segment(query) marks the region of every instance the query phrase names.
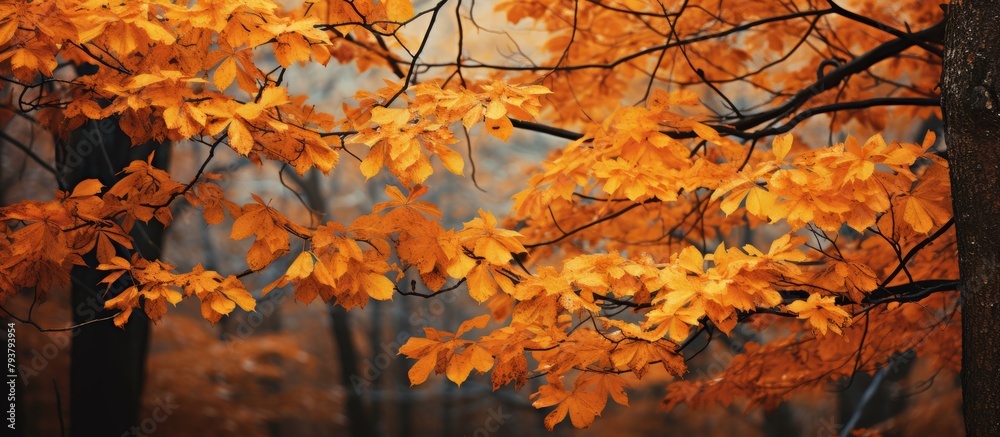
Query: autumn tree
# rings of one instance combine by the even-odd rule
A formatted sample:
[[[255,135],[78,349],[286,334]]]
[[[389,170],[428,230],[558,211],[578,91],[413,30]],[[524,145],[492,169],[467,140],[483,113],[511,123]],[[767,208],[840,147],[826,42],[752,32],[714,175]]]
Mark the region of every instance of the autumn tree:
[[[474,372],[488,374],[494,389],[544,381],[531,398],[536,408],[551,409],[543,424],[550,429],[568,418],[573,427],[588,427],[611,401],[627,406],[629,388],[653,371],[671,375],[662,407],[740,404],[769,407],[860,373],[876,374],[902,358],[924,360],[941,372],[963,374],[969,435],[996,435],[997,395],[992,289],[997,280],[996,103],[997,6],[985,1],[965,1],[945,8],[932,2],[777,0],[768,2],[591,0],[412,3],[408,0],[310,1],[285,9],[269,1],[123,2],[58,1],[5,3],[0,28],[0,75],[4,82],[3,139],[50,176],[55,196],[24,199],[0,209],[0,300],[25,291],[39,301],[69,288],[72,269],[90,270],[114,325],[129,331],[143,314],[154,322],[183,299],[198,299],[203,317],[213,324],[237,308],[254,310],[255,300],[243,281],[282,260],[289,266],[262,293],[289,286],[301,303],[320,299],[350,310],[375,300],[465,292],[488,309],[448,331],[431,329],[399,350],[414,361],[408,377],[415,386],[437,373],[460,385]],[[208,166],[223,147],[262,167],[274,163],[298,173],[360,171],[366,178],[389,174],[383,201],[357,220],[297,223],[263,197],[239,205]],[[443,225],[442,206],[424,200],[432,173],[446,171],[445,183],[475,186],[476,152],[508,142],[543,144],[542,136],[564,141],[529,173],[509,212],[484,210],[458,228]],[[84,125],[112,119],[133,144],[189,142],[209,151],[193,178],[180,180],[147,155],[122,166],[117,178],[71,181],[46,144],[65,144]],[[171,233],[171,207],[182,202],[201,210],[206,225],[225,227],[233,240],[251,240],[244,271],[220,272],[198,266],[185,272],[142,249],[135,229],[157,223]],[[323,112],[286,82],[299,64],[349,63],[384,77],[384,87],[360,90],[335,113]],[[760,333],[716,379],[687,378],[687,360],[698,353],[691,345],[728,337],[738,325]],[[915,126],[943,118],[949,147]],[[394,285],[407,272],[420,277],[407,288]],[[966,307],[974,330],[959,329]],[[955,181],[956,219],[953,215],[951,181]],[[10,316],[32,324],[31,313]]]

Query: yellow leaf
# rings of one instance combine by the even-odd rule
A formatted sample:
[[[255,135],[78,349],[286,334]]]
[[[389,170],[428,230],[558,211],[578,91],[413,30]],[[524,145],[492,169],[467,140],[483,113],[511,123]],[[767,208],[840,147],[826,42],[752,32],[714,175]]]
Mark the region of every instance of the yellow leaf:
[[[82,197],[94,195],[100,192],[103,185],[98,179],[86,179],[88,180],[81,181],[74,189],[70,197]]]
[[[720,208],[727,216],[732,214],[739,207],[749,190],[748,188],[743,188],[741,189],[732,191],[720,204]]]
[[[289,99],[287,94],[287,90],[283,87],[270,86],[261,93],[261,97],[258,103],[261,107],[267,108],[277,106],[283,104],[288,103]]]
[[[411,114],[409,110],[404,108],[392,108],[376,107],[371,110],[371,121],[380,125],[404,125],[410,120]]]
[[[476,369],[481,373],[488,371],[493,365],[493,357],[486,350],[479,346],[473,344],[466,347],[463,352],[452,355],[447,365],[446,372],[448,378],[460,386],[467,378],[472,369]]]
[[[131,24],[143,30],[149,37],[152,40],[164,43],[170,45],[174,44],[176,40],[172,33],[164,28],[162,24],[158,21],[154,22],[147,21],[140,19],[130,21]]]
[[[487,264],[479,264],[468,273],[467,280],[468,288],[470,296],[479,303],[484,302],[496,293],[497,285],[496,281],[492,278]]]
[[[13,36],[18,27],[18,19],[8,19],[7,22],[0,26],[0,45],[6,44]]]
[[[432,353],[423,356],[412,366],[408,372],[408,376],[410,381],[411,387],[425,382],[430,374],[436,366],[437,360],[437,353]]]
[[[388,20],[399,23],[404,22],[413,17],[414,13],[414,8],[410,0],[385,0],[385,6]]]
[[[463,116],[462,123],[466,130],[470,129],[477,123],[483,120],[485,109],[481,104],[476,104],[469,109]]]
[[[558,404],[557,408],[547,415],[544,420],[545,427],[551,431],[555,425],[564,420],[568,413],[575,428],[581,428],[589,426],[605,407],[606,399],[602,399],[597,393],[584,389],[578,386],[571,392],[561,387],[548,384],[541,387],[533,396],[537,398],[532,405],[536,408],[541,408]]]
[[[484,258],[490,263],[496,265],[505,265],[513,259],[511,253],[522,253],[527,251],[519,241],[522,236],[519,232],[496,227],[497,223],[495,216],[491,213],[479,209],[479,217],[463,224],[465,228],[459,234],[460,239],[463,244],[474,243],[474,254]]]
[[[806,301],[799,300],[786,305],[789,310],[798,314],[798,318],[803,319],[808,319],[814,330],[818,331],[821,335],[825,335],[828,329],[833,331],[838,334],[842,333],[840,327],[845,326],[850,322],[850,315],[835,303],[835,298],[831,296],[824,297],[817,293],[812,293]]]
[[[677,259],[677,265],[686,270],[693,273],[702,273],[704,266],[704,258],[700,251],[693,246],[687,246],[682,250]]]
[[[483,256],[490,263],[496,265],[503,265],[512,260],[512,256],[509,250],[497,239],[488,237],[477,239],[474,251],[477,255]]]
[[[321,142],[316,142],[308,141],[306,144],[305,150],[313,165],[324,173],[328,172],[336,166],[339,161],[339,154],[327,145]]]
[[[762,218],[767,216],[774,206],[778,198],[772,193],[760,187],[754,186],[747,195],[746,202],[746,209],[749,213]]]
[[[477,265],[475,260],[465,255],[464,253],[458,252],[453,258],[449,258],[449,262],[446,266],[446,271],[448,275],[454,278],[459,279],[467,276],[470,271]]]
[[[489,321],[491,317],[487,314],[483,314],[472,319],[464,321],[459,327],[455,334],[455,338],[459,337],[473,329],[481,329],[485,327]]]
[[[256,301],[252,296],[245,288],[242,282],[234,275],[230,275],[222,282],[221,289],[223,294],[241,308],[246,311],[252,311],[255,309]]]
[[[485,117],[488,119],[497,120],[507,115],[507,110],[502,100],[495,99],[490,101],[486,108],[485,113]]]
[[[360,170],[367,180],[378,174],[385,162],[386,148],[387,148],[382,142],[372,147],[365,159],[362,162],[360,166]]]
[[[472,369],[471,357],[463,353],[461,354],[453,354],[450,359],[447,365],[446,372],[448,379],[454,382],[459,386],[467,379],[468,375]]]
[[[792,135],[790,134],[781,135],[775,136],[772,145],[772,150],[776,157],[777,161],[783,161],[792,147]]]
[[[231,300],[220,297],[213,297],[210,302],[210,308],[215,312],[224,315],[231,313],[236,307],[236,303]]]
[[[245,125],[241,122],[234,119],[229,123],[228,133],[230,145],[233,149],[242,155],[246,156],[252,150],[254,143],[253,137]]]
[[[394,292],[394,284],[382,274],[370,272],[361,275],[361,289],[365,291],[371,297],[378,300],[391,300]]]
[[[167,301],[174,305],[174,307],[178,303],[183,299],[183,295],[179,292],[175,290],[171,289],[166,289],[163,293]]]
[[[438,150],[437,155],[447,170],[457,175],[464,175],[463,171],[464,169],[464,160],[460,154],[450,149],[442,147]]]
[[[217,68],[213,76],[213,83],[219,91],[225,91],[235,79],[237,71],[236,60],[232,57],[227,57]]]
[[[332,274],[323,262],[315,262],[313,265],[312,276],[319,284],[328,286],[333,287],[336,281],[336,277]]]
[[[285,275],[290,279],[300,279],[308,276],[314,271],[314,256],[309,252],[304,251],[297,256],[297,257],[288,268]]]
[[[928,210],[935,207],[932,205],[927,205],[923,199],[913,196],[906,196],[904,209],[903,220],[911,226],[915,232],[926,234],[934,227],[934,219]]]
[[[721,138],[716,130],[708,126],[701,123],[692,121],[691,124],[692,129],[697,136],[714,144],[718,144],[720,142]]]

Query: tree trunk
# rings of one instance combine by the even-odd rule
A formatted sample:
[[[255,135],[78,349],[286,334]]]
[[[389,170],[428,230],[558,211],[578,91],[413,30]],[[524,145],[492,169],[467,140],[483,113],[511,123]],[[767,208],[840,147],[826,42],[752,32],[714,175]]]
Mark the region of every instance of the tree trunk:
[[[942,101],[950,167],[961,276],[963,337],[962,368],[963,404],[967,436],[1000,436],[1000,384],[998,362],[1000,355],[1000,265],[1000,138],[1000,11],[1000,2],[989,0],[954,1],[948,6],[942,86]]]
[[[14,407],[17,414],[16,418],[17,422],[15,428],[11,429],[6,427],[9,423],[3,423],[3,428],[7,435],[13,437],[23,436],[25,427],[29,422],[29,418],[25,413],[23,398],[25,393],[22,378],[14,378],[14,385],[13,389],[16,394]],[[0,166],[0,205],[7,205],[4,198],[8,188],[7,180],[2,172],[2,166]],[[23,352],[15,357],[14,369],[21,369],[21,359]],[[10,319],[4,317],[0,319],[3,324],[5,331],[9,323],[15,323],[14,319]],[[0,139],[0,156],[3,156],[3,148],[6,143]],[[1,128],[6,129],[6,125]]]
[[[145,366],[150,332],[149,321],[142,310],[133,312],[124,330],[109,321],[91,324],[75,330],[72,338],[70,380],[70,430],[72,436],[121,435],[139,429]],[[131,148],[131,141],[120,129],[115,118],[87,123],[73,132],[69,142],[61,150],[58,168],[70,189],[84,179],[97,178],[106,186],[111,186],[120,177],[119,173],[131,160],[144,159],[153,151],[157,151],[154,164],[164,169],[169,158],[168,148],[161,144],[150,143]],[[103,303],[129,285],[121,281],[107,293],[98,283],[106,274],[95,270],[97,259],[91,254],[84,258],[88,265],[74,267],[71,273],[72,287],[72,324],[79,324],[115,314],[103,309]],[[160,258],[163,233],[163,225],[153,220],[148,225],[138,221],[131,232],[135,248],[145,259]],[[122,249],[120,256],[130,257]]]
[[[342,307],[331,302],[330,315],[331,329],[339,359],[341,383],[347,392],[347,413],[351,435],[358,437],[374,435],[373,421],[369,419],[360,390],[361,386],[356,379],[362,376],[358,366],[358,356],[349,329],[349,316],[347,311]],[[304,192],[307,204],[319,218],[328,213],[325,198],[321,193],[319,174],[317,170],[311,170],[306,179],[295,177]]]
[[[409,367],[407,362],[398,355],[390,367],[395,368],[396,374],[393,383],[393,391],[398,394],[395,399],[396,406],[397,433],[398,437],[410,437],[414,435],[413,407],[413,396],[405,396],[405,392],[410,386],[408,374]],[[397,305],[398,312],[395,316],[395,332],[400,333],[411,332],[414,328],[411,324],[412,305],[410,300],[401,298]]]

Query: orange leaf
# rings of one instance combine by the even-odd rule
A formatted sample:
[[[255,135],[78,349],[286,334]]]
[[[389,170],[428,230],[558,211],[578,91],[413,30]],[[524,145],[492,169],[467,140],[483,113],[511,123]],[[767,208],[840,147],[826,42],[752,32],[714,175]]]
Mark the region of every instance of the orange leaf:
[[[501,117],[496,119],[486,118],[485,125],[487,132],[496,137],[504,141],[508,140],[513,132],[513,125],[509,118],[505,117]]]
[[[414,8],[410,0],[385,0],[385,6],[388,20],[395,22],[403,22],[408,20],[414,16]]]
[[[236,151],[242,155],[247,156],[252,149],[254,144],[254,139],[247,127],[241,122],[235,119],[234,119],[229,123],[228,133],[230,145]]]

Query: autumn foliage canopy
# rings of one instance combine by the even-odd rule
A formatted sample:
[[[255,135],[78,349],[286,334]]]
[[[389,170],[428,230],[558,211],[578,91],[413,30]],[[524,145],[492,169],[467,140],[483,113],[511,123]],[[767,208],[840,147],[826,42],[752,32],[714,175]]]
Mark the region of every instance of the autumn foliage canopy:
[[[545,381],[531,397],[536,408],[551,409],[544,423],[550,429],[564,420],[585,428],[613,401],[627,406],[629,387],[658,371],[666,385],[665,408],[735,403],[768,406],[859,372],[873,373],[907,350],[947,371],[958,371],[960,342],[957,262],[946,157],[920,122],[938,116],[941,9],[933,2],[722,1],[656,2],[625,0],[441,2],[412,5],[410,0],[331,0],[279,6],[270,0],[128,1],[6,1],[0,8],[1,121],[22,131],[6,130],[4,140],[24,146],[37,136],[62,144],[73,130],[93,120],[113,119],[136,145],[152,141],[190,142],[211,151],[195,177],[183,180],[153,165],[153,156],[129,164],[112,187],[93,179],[66,187],[61,166],[44,163],[53,152],[30,152],[53,176],[54,197],[13,203],[0,209],[0,303],[27,288],[40,300],[70,286],[70,270],[93,259],[106,287],[127,278],[129,282],[103,303],[123,329],[138,311],[156,321],[181,300],[198,299],[203,317],[213,323],[237,309],[255,310],[255,297],[288,286],[302,303],[319,299],[350,309],[376,301],[465,292],[483,305],[482,314],[446,331],[429,328],[398,350],[411,360],[410,382],[418,385],[439,374],[460,385],[474,374],[487,374],[494,389],[538,379]],[[296,223],[264,197],[240,205],[207,167],[221,148],[229,148],[258,165],[273,160],[299,173],[359,170],[372,183],[393,179],[370,212],[350,222]],[[442,223],[444,205],[427,201],[432,172],[449,172],[448,183],[473,187],[476,150],[539,143],[547,136],[562,142],[529,172],[509,211],[485,210],[455,229]],[[206,225],[226,228],[233,240],[251,240],[244,271],[179,270],[165,260],[143,258],[129,233],[137,221],[172,225],[171,206],[180,201],[200,209]],[[290,93],[285,73],[308,63],[351,63],[384,79],[384,87],[360,90],[335,113],[321,112],[307,95]],[[760,333],[719,377],[701,380],[686,373],[694,342],[729,335],[740,324]],[[289,266],[277,280],[260,290],[249,290],[243,280],[277,263]]]

